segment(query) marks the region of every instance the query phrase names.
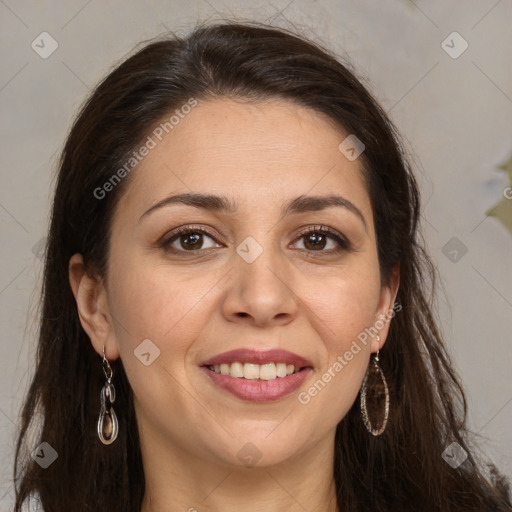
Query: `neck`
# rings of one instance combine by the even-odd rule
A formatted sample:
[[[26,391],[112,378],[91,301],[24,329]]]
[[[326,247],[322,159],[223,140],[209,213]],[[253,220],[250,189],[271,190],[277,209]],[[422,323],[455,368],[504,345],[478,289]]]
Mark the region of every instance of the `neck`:
[[[266,466],[257,464],[253,467],[231,466],[202,458],[167,443],[165,451],[160,443],[151,442],[147,437],[141,440],[146,486],[141,512],[219,512],[227,510],[243,510],[247,512],[280,512],[284,510],[291,512],[338,512],[333,472],[333,435],[328,439],[276,465]]]

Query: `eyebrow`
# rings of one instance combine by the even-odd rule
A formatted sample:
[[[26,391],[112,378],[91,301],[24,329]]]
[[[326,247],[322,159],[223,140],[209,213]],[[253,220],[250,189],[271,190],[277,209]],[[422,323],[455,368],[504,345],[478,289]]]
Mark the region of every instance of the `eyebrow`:
[[[237,204],[227,197],[210,194],[196,193],[184,193],[167,197],[152,206],[140,216],[139,222],[145,217],[156,210],[174,204],[182,204],[211,211],[234,213],[238,210]],[[367,224],[365,218],[360,209],[355,206],[351,201],[339,195],[317,196],[309,196],[303,195],[292,199],[282,206],[280,220],[286,216],[296,213],[303,213],[313,211],[317,211],[332,207],[341,207],[347,209],[358,217],[364,225],[365,230],[367,230]]]

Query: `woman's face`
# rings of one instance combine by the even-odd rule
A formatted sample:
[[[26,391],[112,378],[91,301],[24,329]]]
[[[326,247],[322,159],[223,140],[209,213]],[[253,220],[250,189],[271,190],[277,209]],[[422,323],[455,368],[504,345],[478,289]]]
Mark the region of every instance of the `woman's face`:
[[[153,135],[155,145],[134,170],[113,218],[107,282],[103,291],[109,326],[102,333],[88,332],[98,353],[104,342],[109,359],[121,358],[133,391],[143,446],[156,446],[190,458],[233,466],[256,462],[261,467],[301,457],[327,439],[331,444],[336,426],[351,407],[359,390],[371,353],[384,343],[388,325],[378,320],[393,307],[396,284],[382,288],[370,200],[361,173],[360,158],[350,162],[337,147],[347,137],[316,112],[285,101],[268,101],[257,104],[220,99],[199,103],[160,140]],[[216,198],[194,202],[196,206],[168,198],[183,194],[199,194]],[[379,324],[381,341],[361,334]],[[338,204],[321,203],[322,198],[338,196]],[[248,352],[222,357],[224,353],[236,350]],[[270,350],[283,350],[289,353],[261,354]],[[285,372],[301,368],[300,372],[284,377]],[[216,371],[213,363],[225,361]]]

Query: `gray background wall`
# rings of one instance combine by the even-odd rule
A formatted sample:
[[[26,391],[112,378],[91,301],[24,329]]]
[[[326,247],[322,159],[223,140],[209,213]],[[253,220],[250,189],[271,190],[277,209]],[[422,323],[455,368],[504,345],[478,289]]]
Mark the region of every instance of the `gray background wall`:
[[[0,0],[0,29],[2,65],[0,75],[1,142],[0,163],[0,330],[0,504],[4,511],[12,501],[11,471],[15,429],[20,407],[34,364],[36,313],[42,266],[37,251],[47,225],[56,159],[76,109],[107,70],[139,42],[169,30],[185,31],[198,20],[237,17],[267,21],[299,30],[348,56],[401,130],[415,162],[424,198],[424,233],[431,254],[441,275],[445,293],[440,295],[440,313],[449,347],[468,393],[470,407],[469,422],[472,429],[483,436],[483,449],[507,475],[512,476],[512,391],[510,334],[512,326],[512,235],[501,222],[485,213],[503,198],[509,184],[506,173],[496,169],[512,156],[512,0],[407,1],[289,0],[242,2],[216,0],[132,1],[27,1]],[[42,55],[52,50],[49,36],[37,37],[46,30],[59,45],[55,52],[43,59],[31,46],[32,41]],[[469,45],[459,56],[466,43],[456,35],[443,41],[456,30]],[[512,200],[503,200],[509,210]]]

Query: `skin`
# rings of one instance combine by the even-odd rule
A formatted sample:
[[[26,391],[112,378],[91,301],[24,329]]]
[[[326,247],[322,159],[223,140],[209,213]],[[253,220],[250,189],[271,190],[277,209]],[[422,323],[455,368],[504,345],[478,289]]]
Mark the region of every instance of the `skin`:
[[[360,160],[350,162],[337,148],[346,135],[315,111],[284,101],[248,102],[218,99],[200,103],[138,164],[114,214],[108,273],[104,281],[85,274],[80,253],[70,259],[69,276],[82,324],[99,356],[104,346],[109,361],[121,357],[131,385],[140,432],[146,484],[142,512],[207,511],[337,511],[332,468],[334,431],[357,397],[371,353],[378,351],[386,340],[389,323],[356,354],[307,405],[299,402],[297,394],[307,390],[348,350],[356,337],[393,307],[399,280],[395,271],[388,285],[381,285],[371,204],[361,173]],[[244,347],[256,349],[285,348],[312,361],[313,372],[296,392],[275,402],[259,403],[242,400],[211,384],[198,365],[218,353]],[[140,217],[151,207],[167,196],[188,191],[226,195],[239,205],[236,213],[208,211],[176,203]],[[351,210],[341,207],[291,214],[280,220],[281,205],[298,195],[341,195],[360,209],[367,226]],[[351,247],[336,254],[329,251],[339,246],[333,237],[322,244],[298,233],[300,228],[314,229],[319,225],[331,227],[349,240]],[[158,241],[183,224],[203,228],[211,233],[196,245],[183,235],[170,242],[177,252],[159,246]],[[254,238],[264,250],[251,264],[242,259],[235,250],[248,235]],[[145,367],[133,352],[144,339],[149,339],[161,350],[158,358]],[[261,456],[254,467],[247,467],[236,453],[250,441]]]

